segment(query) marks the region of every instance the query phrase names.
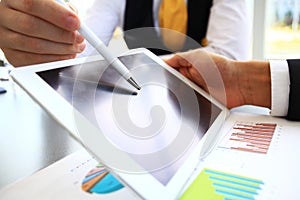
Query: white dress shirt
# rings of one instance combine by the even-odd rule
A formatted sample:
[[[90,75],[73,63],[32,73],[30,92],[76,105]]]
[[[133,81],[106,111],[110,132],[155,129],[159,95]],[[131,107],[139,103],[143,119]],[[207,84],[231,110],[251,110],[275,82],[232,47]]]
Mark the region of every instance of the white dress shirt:
[[[245,60],[249,59],[249,52],[251,37],[251,29],[246,0],[214,0],[211,9],[206,36],[209,42],[208,46],[203,48],[209,51],[223,55],[233,59],[241,60]],[[89,26],[104,43],[108,44],[112,37],[116,26],[123,27],[123,23],[126,0],[95,0],[93,5],[88,10],[84,18],[85,23]],[[162,0],[153,0],[154,4],[153,5],[154,26],[159,28],[158,19],[158,14],[160,2]],[[91,47],[88,45],[87,49],[84,54],[88,56],[91,51]]]
[[[276,116],[286,116],[288,111],[289,101],[289,93],[290,81],[288,65],[287,61],[283,60],[270,60],[271,82],[271,92],[272,96],[271,111],[271,115]]]

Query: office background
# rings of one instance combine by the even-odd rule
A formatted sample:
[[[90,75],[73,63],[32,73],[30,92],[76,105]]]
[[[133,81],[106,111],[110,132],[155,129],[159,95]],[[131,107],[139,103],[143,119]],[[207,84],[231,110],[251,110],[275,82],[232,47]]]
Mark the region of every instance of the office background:
[[[252,33],[253,31],[252,48],[249,50],[250,58],[255,59],[274,59],[295,58],[299,58],[300,46],[300,6],[300,0],[247,0],[249,9],[250,16],[253,22]],[[85,1],[77,0],[71,0],[69,1],[81,7],[77,6],[78,11],[83,17],[87,9],[92,3],[94,0]],[[118,34],[122,33],[118,30],[114,38],[120,41],[122,38]],[[0,59],[4,57],[0,49]],[[115,44],[115,41],[111,42]]]
[[[299,58],[300,46],[300,27],[299,29],[300,22],[299,18],[300,14],[300,0],[247,0],[250,16],[253,22],[252,32],[253,32],[252,48],[249,50],[250,58],[262,60],[263,59],[274,59],[295,58]],[[87,8],[91,5],[94,0],[91,0],[87,2],[83,2],[79,0],[69,0],[75,4],[82,5],[78,9],[80,15],[84,15]],[[121,38],[116,36],[115,38],[119,39]]]

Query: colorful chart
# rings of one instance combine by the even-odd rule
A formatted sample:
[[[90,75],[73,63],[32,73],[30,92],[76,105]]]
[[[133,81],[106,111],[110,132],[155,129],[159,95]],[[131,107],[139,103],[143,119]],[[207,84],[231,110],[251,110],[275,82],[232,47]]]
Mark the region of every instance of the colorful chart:
[[[251,152],[260,153],[266,154],[267,153],[275,131],[277,125],[273,123],[262,123],[242,122],[237,122],[226,136],[222,143],[221,142],[220,147],[239,150]]]
[[[246,200],[255,199],[259,193],[262,189],[261,187],[264,183],[260,180],[223,172],[210,169],[204,169],[198,176],[195,180],[182,196],[180,199],[183,200],[197,199],[206,200],[217,200],[222,199],[226,200],[233,199],[244,199]]]
[[[116,178],[107,171],[103,165],[99,164],[96,168],[93,169],[87,174],[82,183],[82,190],[83,190],[90,193],[105,194],[111,193],[119,190],[124,187]]]

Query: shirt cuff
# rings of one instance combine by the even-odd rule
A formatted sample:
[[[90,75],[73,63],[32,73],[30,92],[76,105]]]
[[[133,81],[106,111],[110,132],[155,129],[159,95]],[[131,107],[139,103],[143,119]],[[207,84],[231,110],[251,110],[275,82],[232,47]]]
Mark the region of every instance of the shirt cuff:
[[[289,73],[288,64],[286,60],[270,60],[271,83],[271,92],[272,96],[271,109],[271,113],[269,113],[273,116],[286,116],[288,111],[289,94],[290,88],[289,89],[290,84],[290,80]]]

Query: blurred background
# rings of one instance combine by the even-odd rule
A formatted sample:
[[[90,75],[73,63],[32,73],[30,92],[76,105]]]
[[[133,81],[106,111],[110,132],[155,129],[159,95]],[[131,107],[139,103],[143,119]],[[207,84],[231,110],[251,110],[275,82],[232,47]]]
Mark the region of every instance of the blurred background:
[[[264,42],[265,46],[264,55],[265,58],[278,58],[283,57],[287,58],[300,57],[300,32],[299,28],[300,20],[299,22],[300,10],[300,0],[267,0],[265,15],[266,17],[265,40]]]
[[[300,16],[300,0],[247,0],[250,16],[253,22],[252,25],[253,35],[252,48],[248,50],[252,59],[258,59],[262,60],[267,59],[296,58],[300,58],[300,32],[299,28],[300,22],[299,18]],[[77,5],[81,5],[79,9],[79,13],[84,16],[86,9],[91,5],[94,0],[83,1],[81,0],[69,0]],[[114,39],[122,40],[121,33],[117,29]]]
[[[252,31],[253,29],[252,46],[249,50],[252,59],[257,59],[261,60],[270,59],[295,58],[300,58],[300,32],[299,28],[300,22],[299,18],[300,16],[300,0],[247,0],[250,16],[252,20]],[[84,18],[87,8],[91,6],[94,0],[89,0],[85,1],[79,0],[68,0],[77,6],[79,14]],[[120,43],[123,48],[125,44],[122,38],[122,32],[118,29],[117,29],[114,37],[110,44],[114,48],[120,48]],[[0,50],[0,58],[3,57]]]

